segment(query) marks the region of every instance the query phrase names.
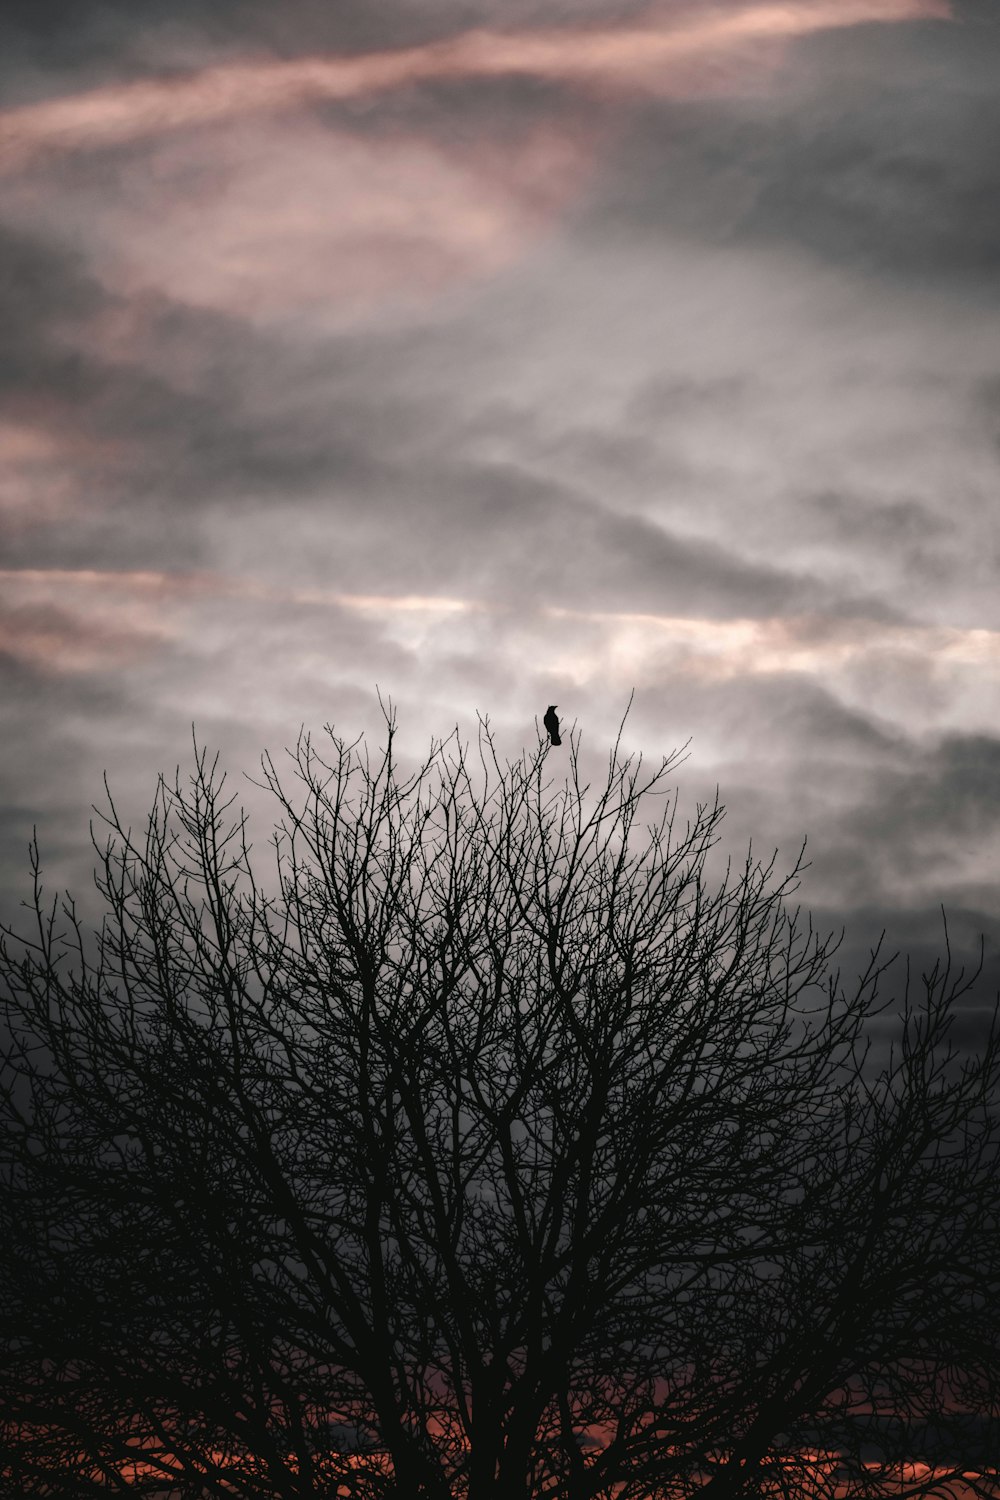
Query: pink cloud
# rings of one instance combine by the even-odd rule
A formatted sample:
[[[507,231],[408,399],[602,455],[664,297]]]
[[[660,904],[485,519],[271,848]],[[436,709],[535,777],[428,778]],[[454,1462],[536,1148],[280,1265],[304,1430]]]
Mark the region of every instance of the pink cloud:
[[[865,663],[887,658],[908,659],[938,673],[971,673],[994,687],[1000,684],[1000,632],[939,626],[903,625],[848,618],[834,620],[811,616],[720,619],[550,609],[549,617],[594,629],[590,641],[561,658],[558,668],[579,682],[621,676],[626,680],[639,680],[668,663],[673,671],[706,680],[793,673],[818,675],[825,680]]]
[[[83,231],[99,238],[98,264],[117,292],[132,295],[153,289],[177,301],[263,319],[307,311],[320,319],[352,317],[378,306],[388,296],[421,298],[451,284],[499,271],[558,219],[591,169],[595,155],[589,132],[548,126],[523,131],[499,144],[481,138],[445,144],[404,134],[372,138],[326,129],[307,119],[244,123],[216,131],[200,145],[199,160],[207,179],[182,192],[165,193],[159,172],[130,172],[127,192],[103,203],[100,220],[93,215]],[[168,138],[157,143],[155,160],[168,178],[175,169],[181,181],[190,156],[190,142]]]
[[[0,420],[0,519],[7,532],[22,532],[36,526],[54,523],[71,514],[79,515],[84,508],[95,509],[94,502],[85,499],[86,486],[81,484],[81,475],[114,464],[121,454],[117,445],[93,438],[73,425],[73,413],[60,412],[48,420]]]
[[[141,572],[118,573],[95,570],[53,569],[0,569],[4,598],[0,611],[0,653],[45,674],[73,675],[127,668],[149,657],[183,634],[185,624],[169,606],[175,601],[204,587],[200,579]]]
[[[509,33],[474,30],[424,46],[345,57],[318,57],[225,64],[177,78],[117,85],[8,110],[0,118],[0,170],[17,170],[45,153],[102,148],[173,130],[205,126],[245,116],[291,110],[314,102],[349,100],[427,81],[528,75],[602,93],[698,93],[715,81],[714,68],[730,54],[738,61],[768,61],[774,48],[811,31],[875,21],[887,23],[951,15],[947,0],[813,0],[809,3],[762,4],[690,14],[680,19],[653,15],[643,24],[601,29],[576,27]]]
[[[30,603],[18,606],[0,605],[0,655],[45,673],[78,674],[127,667],[146,657],[162,644],[163,632],[149,628],[149,623],[122,609],[112,612],[84,613],[52,603]]]
[[[983,629],[885,623],[855,618],[833,619],[812,616],[727,619],[546,608],[508,623],[520,642],[546,640],[553,671],[581,684],[596,679],[642,680],[668,664],[672,671],[707,680],[790,673],[816,674],[826,679],[866,661],[907,658],[941,674],[970,674],[984,686],[1000,684],[1000,632]],[[186,613],[200,602],[271,605],[285,613],[290,609],[329,609],[389,625],[410,619],[449,629],[455,616],[483,616],[495,613],[479,600],[437,595],[365,595],[276,584],[260,577],[207,572],[107,571],[96,569],[0,570],[0,581],[23,608],[36,611],[63,610],[74,618],[89,619],[111,639],[134,629],[148,641],[184,634]],[[552,626],[565,622],[574,645],[553,655]],[[501,632],[508,627],[499,616],[490,627]]]
[[[793,37],[826,27],[948,13],[943,0],[802,0],[796,4],[746,4],[649,15],[642,24],[513,32],[470,31],[425,46],[353,56],[233,62],[174,78],[111,86],[0,113],[0,172],[26,168],[56,155],[147,140],[143,161],[117,163],[112,185],[62,180],[58,194],[29,172],[10,187],[9,213],[34,228],[47,220],[83,250],[122,306],[140,307],[145,293],[262,322],[304,317],[317,329],[368,318],[389,304],[395,317],[433,295],[498,272],[522,257],[562,222],[598,167],[615,112],[583,106],[583,99],[628,100],[644,93],[685,96],[757,87]],[[371,133],[329,128],[302,111],[311,103],[372,97],[424,81],[500,78],[526,75],[564,85],[569,95],[550,120],[492,137],[482,125],[444,136],[403,130]],[[89,332],[111,342],[115,356],[130,360],[136,331],[110,316],[109,327]],[[61,503],[54,492],[42,508],[52,510]]]

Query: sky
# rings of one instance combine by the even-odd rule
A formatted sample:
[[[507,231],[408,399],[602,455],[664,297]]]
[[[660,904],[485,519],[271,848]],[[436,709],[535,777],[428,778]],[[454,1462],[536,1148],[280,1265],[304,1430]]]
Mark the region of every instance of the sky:
[[[665,0],[660,5],[607,0],[163,0],[4,0],[0,20],[0,660],[5,748],[0,770],[0,901],[6,917],[27,892],[27,843],[37,825],[48,885],[88,883],[90,813],[104,772],[128,811],[148,808],[158,771],[190,764],[192,729],[239,778],[306,728],[378,734],[378,690],[395,704],[408,753],[487,714],[504,755],[532,749],[548,702],[599,763],[634,692],[623,741],[653,758],[688,744],[678,784],[682,810],[718,789],[729,810],[728,848],[811,860],[800,895],[823,926],[848,928],[847,969],[883,928],[920,963],[941,945],[943,905],[959,956],[984,932],[989,972],[999,970],[1000,534],[995,518],[1000,434],[1000,3],[996,0]]]

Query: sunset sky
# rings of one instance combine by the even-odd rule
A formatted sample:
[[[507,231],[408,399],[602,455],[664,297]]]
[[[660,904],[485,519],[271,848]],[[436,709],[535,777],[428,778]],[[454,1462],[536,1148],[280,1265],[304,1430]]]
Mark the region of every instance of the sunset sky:
[[[995,0],[790,0],[786,3],[572,0],[180,0],[5,0],[0,13],[0,644],[5,752],[0,767],[3,915],[26,893],[26,845],[36,823],[50,880],[87,880],[89,815],[104,771],[135,815],[148,806],[157,772],[189,757],[192,724],[235,774],[327,721],[350,737],[377,724],[376,684],[396,704],[408,750],[488,713],[504,754],[532,746],[547,703],[583,732],[584,756],[602,757],[634,688],[625,743],[654,757],[690,740],[680,805],[720,790],[731,811],[729,841],[791,860],[809,835],[805,901],[862,947],[884,925],[894,943],[936,947],[943,902],[961,950],[983,929],[996,963],[1000,781],[1000,298],[1000,4]]]

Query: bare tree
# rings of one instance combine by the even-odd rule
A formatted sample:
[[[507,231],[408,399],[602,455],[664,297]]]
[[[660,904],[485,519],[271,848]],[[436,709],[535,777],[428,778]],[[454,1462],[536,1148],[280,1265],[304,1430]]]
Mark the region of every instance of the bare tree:
[[[1000,1034],[995,1020],[977,1057],[955,1056],[947,1027],[967,983],[944,966],[896,1003],[880,999],[877,961],[849,993],[830,970],[830,948],[788,902],[798,880],[752,858],[708,878],[723,809],[704,805],[684,824],[668,791],[676,757],[649,771],[614,747],[603,786],[583,786],[575,742],[566,783],[550,782],[546,753],[500,765],[485,725],[473,756],[452,737],[411,774],[398,767],[391,719],[384,750],[303,736],[291,760],[291,788],[265,757],[262,781],[281,811],[266,871],[252,857],[245,818],[204,752],[187,780],[163,781],[141,837],[110,806],[97,879],[107,914],[98,933],[85,933],[71,902],[47,904],[35,861],[34,931],[5,941],[0,958],[7,1027],[2,1094],[8,1132],[3,1177],[11,1227],[0,1251],[3,1493],[73,1497],[107,1493],[436,1500],[778,1496],[995,1495],[1000,1244],[997,1104]],[[866,1054],[873,1020],[897,1017],[895,1040],[879,1064]]]

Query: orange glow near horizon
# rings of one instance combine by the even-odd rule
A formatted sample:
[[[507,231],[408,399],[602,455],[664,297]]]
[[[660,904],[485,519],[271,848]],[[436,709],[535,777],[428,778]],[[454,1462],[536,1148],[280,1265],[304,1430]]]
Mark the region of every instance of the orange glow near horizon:
[[[357,1483],[347,1484],[345,1468],[362,1481],[396,1477],[388,1446],[338,1449],[332,1445],[335,1431],[374,1434],[377,1429],[361,1414],[369,1410],[361,1396],[337,1407],[310,1400],[302,1405],[272,1393],[256,1413],[270,1429],[266,1456],[238,1435],[240,1426],[215,1432],[217,1447],[195,1437],[173,1450],[169,1433],[181,1414],[173,1408],[146,1415],[143,1432],[125,1427],[112,1436],[117,1457],[92,1469],[93,1477],[116,1475],[126,1486],[159,1479],[166,1485],[198,1473],[222,1479],[265,1475],[280,1493],[280,1474],[297,1475],[303,1455],[328,1493],[359,1496]],[[1000,1482],[1000,1472],[918,1457],[887,1462],[860,1461],[860,1475],[853,1481],[843,1471],[844,1451],[818,1443],[767,1449],[758,1459],[737,1460],[754,1471],[760,1496],[788,1500],[793,1485],[797,1500],[872,1500],[871,1480],[881,1479],[883,1495],[928,1500],[982,1500],[984,1486]],[[536,1417],[532,1436],[538,1451],[560,1454],[568,1429],[578,1438],[592,1439],[581,1452],[585,1467],[598,1461],[603,1450],[625,1439],[624,1453],[636,1442],[640,1464],[651,1432],[664,1442],[662,1419],[678,1399],[679,1387],[658,1376],[637,1386],[623,1381],[633,1399],[625,1416],[612,1389],[603,1389],[596,1401],[570,1396],[567,1410],[552,1397]],[[422,1368],[418,1431],[440,1457],[445,1490],[460,1500],[471,1441],[471,1403],[444,1368]],[[679,1460],[680,1472],[657,1492],[661,1497],[689,1500],[695,1483],[707,1486],[736,1456],[724,1442],[705,1448],[699,1443],[693,1452],[684,1444],[663,1447],[662,1455]],[[850,1382],[828,1392],[811,1419],[820,1424],[833,1418],[907,1421],[897,1408],[851,1392]],[[929,1366],[926,1379],[940,1391],[934,1405],[941,1411],[968,1416],[966,1407],[956,1408]],[[608,1481],[594,1496],[615,1497],[628,1481]],[[81,1449],[73,1458],[83,1471],[91,1461]],[[926,1412],[914,1412],[914,1425],[931,1420]],[[987,1403],[986,1411],[996,1420],[996,1403]],[[16,1431],[41,1431],[26,1425]],[[58,1426],[47,1431],[59,1438]]]
[[[239,1456],[220,1449],[174,1453],[162,1447],[159,1439],[139,1442],[131,1453],[92,1471],[94,1482],[113,1471],[123,1485],[147,1486],[151,1479],[168,1486],[175,1481],[190,1480],[192,1471],[224,1480],[228,1469],[238,1481],[239,1474],[257,1472],[261,1463],[269,1468],[274,1459],[261,1460],[251,1453]],[[894,1495],[924,1496],[928,1500],[977,1500],[984,1482],[1000,1483],[1000,1472],[970,1470],[915,1460],[887,1466],[867,1461],[862,1467],[870,1475],[880,1474]],[[774,1489],[775,1500],[787,1496],[787,1483],[794,1477],[800,1500],[851,1500],[858,1492],[857,1487],[832,1477],[841,1459],[835,1450],[805,1449],[777,1462],[790,1471]],[[316,1476],[335,1486],[337,1496],[355,1493],[354,1486],[337,1482],[345,1466],[361,1478],[366,1474],[384,1480],[393,1476],[393,1465],[386,1452],[342,1453],[332,1449],[327,1456],[321,1453],[310,1455]],[[278,1460],[290,1475],[299,1471],[296,1457],[290,1450]],[[77,1467],[85,1470],[88,1461],[83,1453],[77,1455]],[[596,1493],[611,1494],[621,1487],[619,1483]],[[677,1489],[678,1497],[690,1493],[683,1485]],[[929,1483],[942,1486],[940,1490],[923,1488]],[[584,1453],[584,1463],[596,1456]]]

